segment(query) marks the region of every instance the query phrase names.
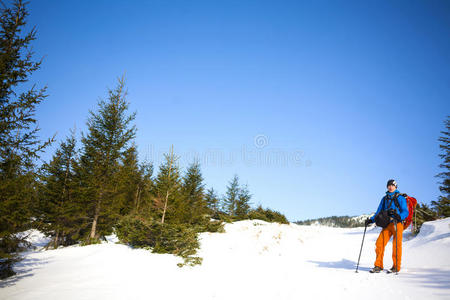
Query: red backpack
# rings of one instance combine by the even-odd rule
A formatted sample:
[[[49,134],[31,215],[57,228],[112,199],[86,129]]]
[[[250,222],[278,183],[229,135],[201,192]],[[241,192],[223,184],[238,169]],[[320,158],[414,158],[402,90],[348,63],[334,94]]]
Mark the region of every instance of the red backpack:
[[[415,208],[417,204],[417,200],[413,197],[411,197],[404,193],[400,194],[395,194],[398,196],[394,197],[394,202],[397,208],[400,208],[397,197],[400,195],[406,198],[407,204],[408,209],[409,213],[407,217],[403,222],[404,228],[405,230],[412,222],[412,220]]]

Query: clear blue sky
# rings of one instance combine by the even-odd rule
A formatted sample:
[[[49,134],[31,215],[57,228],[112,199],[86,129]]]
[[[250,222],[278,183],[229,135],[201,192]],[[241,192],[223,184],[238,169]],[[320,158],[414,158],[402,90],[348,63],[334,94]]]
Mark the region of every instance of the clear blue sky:
[[[106,96],[107,89],[115,86],[117,77],[126,74],[131,111],[137,111],[136,123],[138,130],[136,142],[142,159],[146,158],[158,165],[172,143],[183,168],[197,156],[200,161],[206,184],[222,193],[234,173],[238,174],[242,183],[248,184],[255,203],[281,211],[292,221],[309,218],[334,215],[356,215],[375,211],[389,178],[397,179],[400,190],[416,196],[419,201],[427,203],[438,198],[439,147],[437,139],[444,128],[443,122],[450,113],[450,1],[243,1],[40,1],[31,2],[29,23],[37,26],[38,34],[34,46],[36,57],[45,56],[42,67],[31,79],[39,85],[48,85],[48,98],[37,110],[42,138],[57,133],[57,140],[63,139],[74,125],[83,132],[89,109],[95,109],[98,98]],[[56,147],[52,147],[42,158],[49,159]]]

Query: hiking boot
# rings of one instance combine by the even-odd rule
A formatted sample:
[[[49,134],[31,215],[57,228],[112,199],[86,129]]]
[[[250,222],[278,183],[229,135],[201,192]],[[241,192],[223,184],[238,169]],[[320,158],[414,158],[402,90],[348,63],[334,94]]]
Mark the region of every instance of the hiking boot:
[[[398,273],[399,272],[396,267],[391,267],[393,268],[390,268],[388,272],[391,273]]]
[[[380,273],[382,269],[383,268],[381,268],[377,266],[376,266],[368,272],[373,273]]]

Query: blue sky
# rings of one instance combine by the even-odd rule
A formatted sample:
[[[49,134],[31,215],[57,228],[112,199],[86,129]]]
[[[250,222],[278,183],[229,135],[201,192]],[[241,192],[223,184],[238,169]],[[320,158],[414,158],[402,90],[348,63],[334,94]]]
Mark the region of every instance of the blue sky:
[[[438,198],[439,147],[437,140],[444,127],[443,122],[450,111],[450,2],[446,1],[113,1],[40,1],[31,2],[29,23],[38,27],[37,39],[33,45],[37,57],[44,57],[42,68],[32,76],[32,83],[48,86],[49,98],[36,110],[43,138],[57,133],[57,140],[63,139],[75,125],[79,131],[84,131],[89,110],[95,109],[98,99],[107,95],[107,89],[115,86],[117,77],[125,74],[131,111],[136,111],[138,132],[136,140],[141,158],[151,160],[157,166],[172,143],[184,169],[196,156],[201,164],[206,184],[222,193],[234,174],[238,174],[242,183],[248,184],[255,203],[281,211],[292,221],[334,215],[356,215],[375,211],[384,192],[387,179],[396,178],[401,191],[415,196],[421,202],[427,203]],[[49,160],[57,144],[42,156]]]

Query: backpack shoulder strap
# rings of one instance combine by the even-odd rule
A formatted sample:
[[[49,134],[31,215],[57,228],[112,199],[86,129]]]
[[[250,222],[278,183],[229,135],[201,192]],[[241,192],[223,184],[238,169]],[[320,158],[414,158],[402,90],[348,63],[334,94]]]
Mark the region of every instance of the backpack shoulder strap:
[[[383,210],[388,210],[390,206],[391,208],[392,201],[394,201],[394,197],[390,197],[390,196],[386,194],[383,199],[384,203],[383,204]]]
[[[395,193],[393,199],[395,204],[398,209],[400,209],[400,204],[399,206],[398,198],[399,196],[403,196],[405,199],[409,196],[405,193]]]

